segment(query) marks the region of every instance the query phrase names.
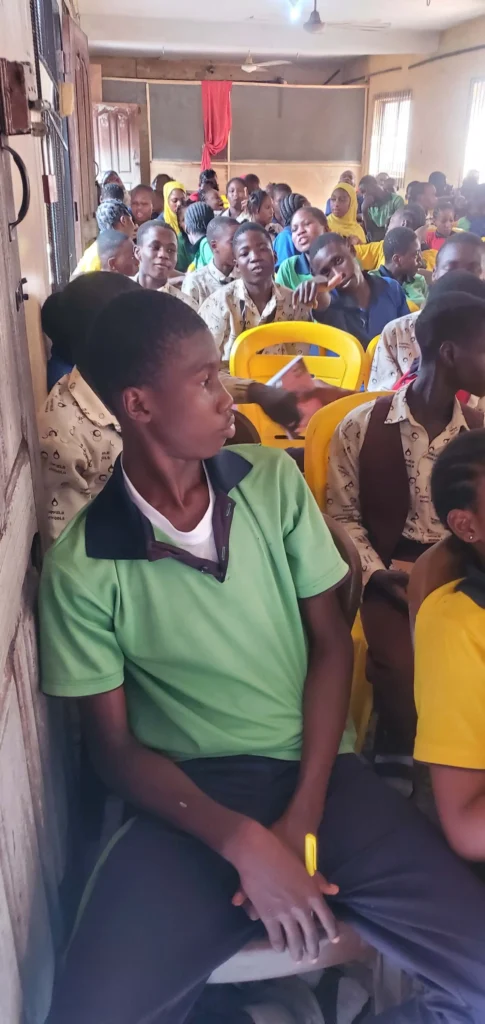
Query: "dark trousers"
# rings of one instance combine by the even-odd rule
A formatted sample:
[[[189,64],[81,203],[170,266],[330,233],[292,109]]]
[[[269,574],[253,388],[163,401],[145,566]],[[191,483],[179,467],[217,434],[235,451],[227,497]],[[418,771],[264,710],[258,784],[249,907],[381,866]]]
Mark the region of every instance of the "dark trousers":
[[[49,1024],[184,1024],[213,969],[261,932],[261,923],[251,923],[242,909],[233,908],[230,901],[237,885],[237,875],[229,864],[197,840],[154,819],[140,816],[127,826],[101,866],[67,954],[67,962],[56,993]],[[485,1024],[485,888],[449,849],[438,833],[415,809],[373,775],[354,754],[338,756],[333,772],[319,840],[319,866],[328,879],[340,886],[340,894],[330,902],[336,915],[353,923],[368,941],[425,981],[423,995],[374,1019],[384,1024]],[[208,793],[223,803],[269,825],[281,815],[295,787],[298,765],[250,757],[191,762],[185,770]]]
[[[382,754],[413,755],[417,718],[414,697],[414,657],[408,611],[397,607],[387,595],[374,592],[366,591],[361,610],[362,623],[368,647],[366,675],[374,690],[374,705],[379,717],[379,724],[376,742],[376,752]]]

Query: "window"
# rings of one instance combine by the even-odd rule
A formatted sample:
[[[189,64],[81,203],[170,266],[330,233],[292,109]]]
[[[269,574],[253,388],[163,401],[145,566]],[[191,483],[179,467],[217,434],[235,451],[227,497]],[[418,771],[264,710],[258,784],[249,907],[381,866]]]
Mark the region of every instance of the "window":
[[[472,82],[472,88],[470,110],[464,165],[464,177],[472,169],[479,171],[481,181],[485,180],[485,78]]]
[[[377,96],[375,100],[370,152],[369,173],[375,175],[381,172],[386,172],[395,179],[398,189],[404,185],[404,181],[408,135],[411,106],[411,93],[407,91]]]

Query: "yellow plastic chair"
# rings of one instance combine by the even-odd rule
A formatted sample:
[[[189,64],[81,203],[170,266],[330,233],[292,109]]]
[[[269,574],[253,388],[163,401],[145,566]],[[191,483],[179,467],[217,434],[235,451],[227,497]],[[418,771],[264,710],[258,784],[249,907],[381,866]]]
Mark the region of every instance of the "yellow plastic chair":
[[[369,343],[365,352],[366,360],[366,364],[363,383],[365,388],[367,388],[370,376],[372,363],[377,345],[381,335],[376,335]]]
[[[410,312],[417,312],[421,309],[420,308],[415,302],[409,299],[407,299],[407,304]]]
[[[425,269],[428,271],[433,271],[435,267],[436,263],[436,259],[438,254],[437,250],[429,249],[421,251],[421,256],[425,264]]]
[[[299,345],[306,344],[317,346],[320,351],[318,356],[304,355],[305,363],[310,373],[317,379],[336,386],[351,390],[358,389],[364,382],[367,366],[366,355],[358,340],[351,335],[331,327],[311,322],[294,321],[263,325],[246,331],[237,338],[231,350],[229,366],[231,375],[265,383],[294,358],[295,353],[283,355],[260,354],[262,349],[277,345]],[[284,430],[268,418],[257,405],[249,404],[240,408],[257,429],[263,444],[282,448],[305,445],[305,431],[295,439],[288,439]],[[328,351],[335,352],[336,356],[326,355]]]
[[[308,426],[305,449],[305,478],[321,510],[325,513],[327,471],[330,443],[336,428],[348,413],[359,406],[388,393],[380,390],[380,392],[363,392],[340,399],[323,408],[312,417]],[[354,650],[354,663],[350,709],[357,735],[356,750],[360,751],[363,745],[371,714],[373,701],[372,689],[366,678],[366,657],[367,647],[359,613],[356,618],[352,631]]]

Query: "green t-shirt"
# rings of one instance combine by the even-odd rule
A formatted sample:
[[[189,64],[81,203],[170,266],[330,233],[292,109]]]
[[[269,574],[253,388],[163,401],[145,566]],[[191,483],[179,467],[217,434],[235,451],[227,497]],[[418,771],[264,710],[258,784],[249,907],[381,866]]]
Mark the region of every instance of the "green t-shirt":
[[[312,279],[312,275],[309,270],[307,257],[300,254],[288,258],[281,263],[276,275],[276,283],[294,290],[304,281]]]
[[[393,213],[399,208],[404,205],[404,199],[396,193],[389,194],[389,200],[383,204],[370,207],[368,212],[371,219],[377,227],[386,227]]]
[[[307,668],[307,643],[297,601],[334,588],[347,575],[347,567],[337,551],[324,520],[295,462],[283,451],[250,445],[226,448],[205,464],[216,494],[213,524],[225,524],[227,538],[218,547],[221,561],[214,575],[209,564],[195,567],[165,552],[168,539],[145,520],[127,496],[119,460],[112,478],[94,502],[76,516],[46,555],[40,590],[41,651],[43,690],[56,696],[77,697],[111,691],[124,683],[131,729],[140,742],[177,760],[197,757],[251,754],[291,760],[300,758],[302,733],[302,697]],[[340,751],[353,751],[353,730],[345,732]]]
[[[402,286],[407,299],[413,302],[421,308],[426,301],[428,294],[428,285],[424,276],[417,273],[411,281],[404,282]]]

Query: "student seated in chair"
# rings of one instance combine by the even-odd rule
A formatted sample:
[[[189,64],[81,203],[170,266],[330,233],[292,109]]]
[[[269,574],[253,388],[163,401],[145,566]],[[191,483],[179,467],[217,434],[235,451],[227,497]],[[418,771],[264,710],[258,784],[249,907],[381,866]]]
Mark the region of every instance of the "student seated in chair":
[[[391,390],[404,374],[408,372],[419,353],[419,347],[416,341],[415,326],[418,312],[408,314],[387,324],[377,344],[373,359],[368,387],[370,391],[381,390]],[[452,271],[463,271],[478,278],[482,278],[485,268],[485,245],[478,236],[463,232],[455,234],[449,239],[438,253],[433,278],[433,283]]]
[[[388,225],[386,234],[395,228],[402,227],[410,228],[415,233],[426,224],[425,212],[418,205],[406,205],[398,208],[391,217]],[[355,251],[361,266],[363,270],[371,271],[379,269],[384,260],[384,238],[379,241],[371,242],[364,245],[355,245]]]
[[[433,503],[444,528],[451,531],[454,541],[450,555],[462,561],[462,567],[454,581],[452,571],[446,583],[428,595],[418,612],[415,639],[415,694],[418,717],[415,758],[430,765],[432,786],[439,818],[449,843],[462,858],[485,863],[485,429],[459,435],[439,456],[433,469],[431,487]]]
[[[294,293],[296,304],[303,302],[315,306],[313,316],[316,321],[350,333],[359,340],[365,349],[372,338],[381,332],[386,324],[398,315],[404,315],[408,310],[405,296],[400,283],[391,279],[372,276],[361,270],[353,247],[347,240],[334,233],[326,233],[312,243],[309,254],[313,280],[302,283]]]
[[[235,232],[238,227],[238,222],[232,218],[213,217],[207,228],[207,240],[212,253],[212,260],[200,269],[185,275],[182,286],[182,292],[190,297],[194,302],[198,310],[203,302],[216,291],[234,280],[234,266],[233,241]]]
[[[193,259],[189,269],[193,268],[197,270],[207,265],[212,260],[212,255],[211,248],[206,238],[207,230],[214,217],[214,211],[207,203],[199,201],[188,206],[185,211],[185,229],[192,251]]]
[[[137,228],[143,224],[151,220],[153,213],[153,189],[147,185],[142,184],[135,186],[131,193],[131,208],[133,219]]]
[[[294,290],[303,282],[312,278],[311,270],[308,253],[313,242],[328,230],[327,218],[321,210],[315,207],[305,206],[295,212],[291,221],[291,231],[293,244],[299,255],[290,257],[282,262],[276,274],[276,282]]]
[[[136,228],[130,210],[121,202],[111,200],[101,203],[96,212],[97,225],[100,232],[113,229],[131,238],[135,235]],[[77,265],[71,277],[73,279],[83,273],[88,273],[101,270],[101,262],[96,239],[88,248]]]
[[[178,253],[177,237],[174,230],[165,223],[158,221],[150,221],[139,228],[135,248],[135,255],[139,264],[139,269],[135,279],[142,287],[152,290],[161,290],[195,307],[192,299],[170,283],[169,277],[175,270]]]
[[[132,238],[125,235],[115,229],[109,229],[100,233],[97,240],[98,252],[102,271],[118,273],[133,278],[138,272],[138,261],[135,256]]]
[[[211,972],[253,938],[267,938],[276,951],[287,949],[296,961],[318,956],[320,929],[336,942],[340,915],[425,984],[409,1002],[374,1019],[385,1024],[462,1024],[485,1017],[485,891],[416,810],[380,782],[352,751],[353,736],[346,726],[352,668],[352,640],[339,603],[338,589],[348,572],[301,474],[284,452],[252,445],[219,450],[233,434],[232,398],[219,383],[219,350],[198,314],[167,295],[145,291],[113,302],[97,321],[81,367],[121,424],[124,451],[104,492],[75,519],[45,559],[40,596],[43,687],[46,693],[78,702],[84,734],[97,772],[133,811],[98,863],[71,939],[48,1024],[138,1024],[143,1021],[187,1022]],[[304,868],[305,834],[318,834],[318,873],[311,877]]]
[[[431,502],[430,479],[434,459],[462,431],[483,426],[483,412],[466,406],[455,397],[459,390],[485,397],[485,301],[464,293],[453,292],[430,300],[416,322],[416,333],[421,352],[420,368],[415,382],[393,394],[365,404],[348,413],[336,430],[330,446],[328,466],[327,512],[347,529],[360,553],[364,580],[362,621],[368,646],[367,677],[373,686],[378,725],[375,747],[377,768],[384,774],[409,784],[416,724],[413,690],[413,657],[406,592],[409,567],[425,549],[446,535]]]
[[[376,178],[370,175],[366,175],[359,181],[359,192],[363,196],[362,215],[367,237],[370,242],[383,239],[392,215],[399,207],[404,205],[404,201],[401,196],[382,187],[378,182]]]
[[[385,278],[391,278],[397,281],[402,287],[407,300],[413,302],[421,308],[427,298],[428,286],[425,277],[418,272],[422,265],[420,244],[414,231],[406,227],[399,227],[388,231],[384,239],[383,246],[384,261],[376,273]]]

